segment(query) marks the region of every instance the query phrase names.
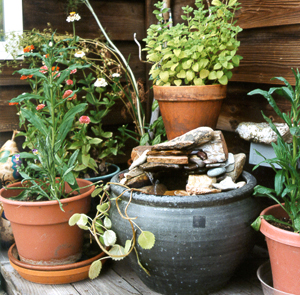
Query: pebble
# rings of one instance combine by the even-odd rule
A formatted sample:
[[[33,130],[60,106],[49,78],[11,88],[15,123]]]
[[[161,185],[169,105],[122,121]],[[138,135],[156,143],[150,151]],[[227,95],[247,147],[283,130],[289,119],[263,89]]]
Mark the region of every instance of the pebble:
[[[221,175],[225,173],[226,172],[226,168],[224,167],[221,167],[217,168],[211,169],[207,171],[207,175],[210,177],[216,177]]]

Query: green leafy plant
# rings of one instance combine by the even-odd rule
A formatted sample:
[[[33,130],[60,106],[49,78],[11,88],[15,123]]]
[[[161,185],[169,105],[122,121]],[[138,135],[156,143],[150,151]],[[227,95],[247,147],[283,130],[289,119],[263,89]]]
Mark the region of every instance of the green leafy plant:
[[[260,227],[261,218],[278,222],[292,227],[295,232],[300,232],[300,209],[299,205],[300,197],[300,174],[299,165],[300,149],[299,151],[300,143],[300,76],[298,68],[297,71],[293,70],[296,82],[294,89],[285,78],[281,77],[273,78],[283,82],[286,86],[278,87],[273,87],[266,91],[259,89],[250,92],[249,95],[259,94],[264,96],[279,117],[288,125],[292,138],[292,142],[285,142],[276,127],[271,120],[262,113],[264,118],[269,124],[272,129],[277,135],[277,142],[272,144],[276,157],[271,159],[267,159],[257,151],[255,152],[266,160],[261,163],[268,163],[276,173],[274,180],[274,189],[261,186],[256,186],[254,190],[254,195],[259,196],[266,196],[278,203],[289,216],[290,222],[286,222],[278,219],[272,216],[264,216],[260,217],[253,223],[253,227],[258,230]],[[276,103],[272,95],[275,93],[285,98],[291,105],[291,109],[289,113],[282,113]],[[276,169],[275,164],[282,169]],[[258,168],[259,164],[253,168]]]
[[[234,16],[239,7],[237,0],[214,0],[210,2],[202,0],[195,0],[196,10],[188,6],[182,8],[183,12],[182,18],[184,22],[170,27],[170,22],[164,23],[163,13],[169,10],[163,7],[163,2],[159,2],[154,5],[158,8],[153,12],[158,20],[158,24],[154,24],[147,30],[146,46],[143,50],[147,51],[147,61],[153,64],[151,69],[150,74],[155,84],[160,86],[183,85],[196,85],[219,84],[226,85],[232,76],[232,69],[238,66],[242,57],[236,54],[240,43],[237,39],[237,34],[243,30],[240,27],[235,25]],[[204,4],[208,3],[208,9]]]
[[[72,128],[77,115],[81,115],[78,122],[83,125],[88,124],[90,119],[85,116],[81,116],[87,107],[87,103],[80,103],[71,107],[66,111],[64,107],[68,102],[68,99],[75,96],[79,89],[74,89],[65,96],[64,91],[65,81],[71,74],[75,70],[88,68],[90,65],[82,65],[78,63],[71,64],[67,64],[62,68],[59,67],[61,58],[68,50],[73,50],[73,47],[64,48],[64,41],[59,42],[55,42],[53,34],[49,39],[45,38],[41,48],[42,52],[32,52],[32,47],[25,49],[24,57],[33,57],[40,60],[40,66],[35,68],[23,69],[17,71],[21,76],[29,79],[33,79],[33,84],[37,91],[22,94],[10,101],[11,104],[17,104],[20,106],[19,113],[21,120],[27,120],[35,131],[35,145],[32,153],[24,152],[19,154],[20,158],[26,161],[19,168],[19,172],[23,179],[22,182],[26,188],[16,197],[22,200],[26,199],[47,200],[59,200],[66,197],[65,190],[65,183],[68,183],[73,190],[78,190],[78,186],[73,171],[75,167],[79,152],[79,150],[75,151],[70,157],[66,158],[66,143],[67,137]]]
[[[134,250],[136,254],[138,264],[148,275],[149,273],[139,261],[138,252],[136,249],[136,243],[138,243],[141,248],[146,250],[152,248],[155,243],[155,237],[152,232],[142,230],[135,221],[136,217],[130,217],[127,213],[127,209],[130,205],[130,200],[128,203],[124,212],[121,211],[118,205],[119,200],[125,192],[129,191],[133,192],[134,190],[117,183],[107,183],[104,187],[103,184],[98,185],[92,195],[92,198],[101,194],[100,203],[97,207],[97,212],[94,218],[89,217],[88,215],[75,213],[69,220],[69,225],[72,226],[76,225],[82,229],[89,231],[91,235],[92,235],[102,251],[104,251],[107,255],[93,262],[89,270],[89,277],[92,279],[98,277],[102,268],[102,260],[109,258],[118,261],[126,257]],[[126,241],[124,246],[117,244],[117,238],[116,233],[112,230],[113,222],[109,217],[109,212],[112,202],[114,202],[120,216],[127,222],[129,222],[132,230],[132,239]],[[111,201],[108,188],[110,184],[120,185],[126,188],[121,195]],[[140,233],[137,239],[136,237],[136,228]]]

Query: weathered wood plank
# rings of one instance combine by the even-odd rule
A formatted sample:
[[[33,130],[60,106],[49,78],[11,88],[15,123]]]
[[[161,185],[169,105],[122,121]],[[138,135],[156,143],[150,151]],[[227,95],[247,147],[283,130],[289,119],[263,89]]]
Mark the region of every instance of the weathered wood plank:
[[[244,30],[246,31],[241,32],[238,38],[242,43],[238,52],[243,58],[239,67],[233,70],[233,76],[231,81],[276,84],[274,83],[282,84],[276,80],[272,81],[270,80],[274,77],[283,76],[294,85],[295,83],[294,77],[290,68],[295,68],[300,67],[300,58],[298,53],[298,49],[300,45],[300,40],[299,36],[300,30],[300,25],[294,25],[290,26],[272,27],[271,28]]]
[[[265,0],[261,1],[245,0],[240,0],[241,6],[242,8],[237,12],[238,25],[245,29],[251,28],[262,27],[266,27],[283,25],[300,24],[300,2],[296,0],[287,0],[283,1],[279,0]]]
[[[3,277],[6,282],[8,295],[9,294],[35,295],[47,294],[48,295],[76,295],[80,294],[75,290],[73,286],[69,284],[57,285],[46,285],[29,282],[21,277],[13,268],[10,264],[6,264],[1,266],[1,272]]]
[[[108,1],[100,0],[92,0],[90,2],[93,8],[104,28],[106,28],[113,40],[132,40],[132,36],[135,31],[140,36],[145,36],[144,19],[144,1],[140,0],[130,0],[124,1],[112,0]],[[58,32],[63,32],[67,30],[72,33],[72,24],[65,21],[68,15],[67,2],[57,0],[51,1],[51,6],[47,1],[41,0],[30,1],[28,0],[23,0],[24,30],[30,30],[34,28],[41,29],[44,29],[49,21],[53,27],[58,29]],[[84,34],[89,37],[95,37],[99,36],[99,28],[91,13],[84,4],[77,9],[82,19],[76,23],[76,31],[79,36]]]
[[[137,295],[142,294],[137,291],[135,287],[131,285],[123,279],[111,269],[109,264],[107,268],[105,264],[105,267],[98,278],[94,280],[86,280],[72,284],[79,294],[86,295],[99,295],[97,294],[106,295],[114,295],[118,294],[127,295],[135,294]]]

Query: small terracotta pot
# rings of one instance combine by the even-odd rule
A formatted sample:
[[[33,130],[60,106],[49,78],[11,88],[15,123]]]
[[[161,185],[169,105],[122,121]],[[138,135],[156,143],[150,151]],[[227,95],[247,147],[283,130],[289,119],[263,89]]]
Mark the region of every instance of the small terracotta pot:
[[[168,141],[189,131],[202,126],[207,126],[215,129],[220,112],[223,100],[226,96],[227,87],[222,85],[205,85],[201,86],[153,86],[154,94],[154,98],[158,101],[168,139]]]
[[[262,219],[260,231],[265,235],[269,253],[273,280],[274,289],[276,289],[291,294],[300,295],[300,279],[299,281],[300,273],[300,234],[281,229],[272,225],[264,219]],[[260,215],[272,215],[277,218],[288,217],[280,205],[275,205],[265,209]]]
[[[20,190],[14,189],[7,190],[4,188],[0,190],[0,200],[3,204],[4,210],[6,217],[11,223],[11,225],[21,261],[31,264],[42,265],[55,265],[72,263],[80,259],[82,250],[84,231],[77,226],[69,226],[68,222],[70,217],[75,213],[88,213],[90,208],[91,194],[94,190],[94,186],[80,189],[80,194],[74,197],[61,200],[64,211],[61,210],[58,201],[45,201],[31,202],[10,200],[9,197],[15,196],[20,193]],[[77,179],[79,187],[85,187],[92,184],[89,180]],[[22,187],[21,181],[10,185],[7,187]],[[70,188],[66,184],[66,189],[70,191]]]

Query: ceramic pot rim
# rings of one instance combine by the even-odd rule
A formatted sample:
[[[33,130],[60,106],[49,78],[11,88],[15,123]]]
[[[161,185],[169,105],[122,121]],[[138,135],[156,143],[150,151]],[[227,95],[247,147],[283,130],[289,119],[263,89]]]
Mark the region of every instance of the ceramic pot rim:
[[[59,202],[56,200],[37,201],[35,202],[23,201],[11,200],[6,198],[1,195],[5,191],[9,191],[4,188],[3,188],[1,189],[0,190],[0,201],[3,203],[12,205],[17,206],[40,207],[38,206],[50,206],[57,205]],[[84,179],[80,179],[78,178],[76,179],[78,183],[84,183],[83,185],[79,185],[79,188],[84,187],[90,185],[92,185],[91,187],[86,189],[88,189],[88,190],[76,196],[60,200],[62,204],[72,202],[86,197],[86,196],[91,194],[95,188],[95,185],[90,181]],[[19,187],[21,186],[21,182],[16,182],[12,184],[10,184],[6,187]]]
[[[249,197],[252,193],[255,186],[257,182],[255,177],[251,174],[249,172],[243,171],[242,176],[246,183],[243,187],[237,189],[224,192],[211,194],[202,195],[180,196],[149,195],[139,192],[133,192],[133,196],[132,201],[137,204],[146,204],[155,206],[160,207],[171,207],[175,208],[184,207],[208,207],[216,204],[220,205],[229,203]],[[125,189],[124,187],[115,184],[111,184],[111,189],[115,192],[117,196],[121,194]],[[124,170],[114,176],[111,181],[113,183],[119,183],[119,174],[128,172],[128,170]],[[121,199],[129,200],[130,196],[130,192],[126,192],[122,195]]]
[[[268,238],[274,240],[280,243],[292,246],[299,247],[300,247],[300,234],[282,229],[272,225],[264,219],[261,220],[261,224],[260,231]],[[265,215],[273,215],[278,218],[279,217],[285,215],[283,210],[279,204],[277,204],[272,206],[268,207],[261,212],[260,216]],[[279,216],[275,213],[279,211],[283,211],[282,212]]]

